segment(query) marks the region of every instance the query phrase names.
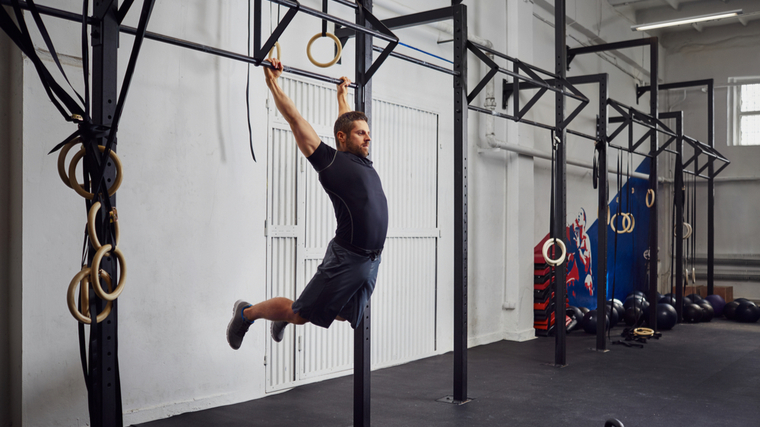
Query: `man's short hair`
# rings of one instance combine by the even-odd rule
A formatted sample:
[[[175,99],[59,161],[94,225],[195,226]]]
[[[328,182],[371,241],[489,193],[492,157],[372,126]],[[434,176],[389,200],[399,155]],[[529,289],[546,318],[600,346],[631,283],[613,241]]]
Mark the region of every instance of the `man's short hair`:
[[[336,145],[338,144],[338,132],[343,132],[348,137],[353,129],[355,121],[360,120],[368,122],[368,118],[363,112],[355,111],[351,111],[341,115],[336,121],[334,125],[334,133]]]

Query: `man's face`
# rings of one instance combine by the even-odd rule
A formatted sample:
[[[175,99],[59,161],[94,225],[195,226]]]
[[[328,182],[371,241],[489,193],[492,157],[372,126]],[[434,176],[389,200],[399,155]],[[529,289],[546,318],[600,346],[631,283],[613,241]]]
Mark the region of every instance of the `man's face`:
[[[367,122],[360,120],[353,121],[353,128],[350,133],[350,134],[343,138],[342,151],[349,152],[363,158],[367,157],[369,153],[370,140],[370,132]],[[341,131],[339,137],[344,135]]]

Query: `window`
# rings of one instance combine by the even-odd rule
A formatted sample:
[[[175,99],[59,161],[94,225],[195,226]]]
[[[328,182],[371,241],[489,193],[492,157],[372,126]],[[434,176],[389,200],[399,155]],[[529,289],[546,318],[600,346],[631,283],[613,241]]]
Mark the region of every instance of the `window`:
[[[729,140],[731,145],[739,146],[756,145],[760,145],[760,78],[742,77],[733,77],[729,79]]]

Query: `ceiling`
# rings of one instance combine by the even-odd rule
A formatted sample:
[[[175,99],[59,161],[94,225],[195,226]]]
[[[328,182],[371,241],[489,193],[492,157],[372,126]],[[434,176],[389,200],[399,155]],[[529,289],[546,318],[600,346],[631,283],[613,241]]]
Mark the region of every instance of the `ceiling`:
[[[743,13],[737,17],[728,18],[720,20],[693,24],[688,24],[646,31],[653,36],[662,36],[666,34],[677,32],[692,32],[696,35],[719,26],[722,30],[740,32],[754,21],[760,19],[760,0],[607,0],[610,5],[621,13],[631,18],[637,25],[656,22],[673,20],[741,9]]]

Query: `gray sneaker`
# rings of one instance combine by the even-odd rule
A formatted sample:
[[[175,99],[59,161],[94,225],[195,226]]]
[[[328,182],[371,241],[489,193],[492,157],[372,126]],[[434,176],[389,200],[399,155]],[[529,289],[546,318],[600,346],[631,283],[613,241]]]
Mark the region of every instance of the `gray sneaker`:
[[[285,328],[288,324],[288,322],[282,321],[274,321],[271,325],[271,333],[272,339],[276,342],[281,342],[284,337],[284,332]]]
[[[252,305],[242,300],[238,300],[234,305],[232,318],[229,323],[227,329],[227,340],[230,346],[235,350],[239,349],[245,334],[253,322],[247,320],[243,315],[243,310]]]

